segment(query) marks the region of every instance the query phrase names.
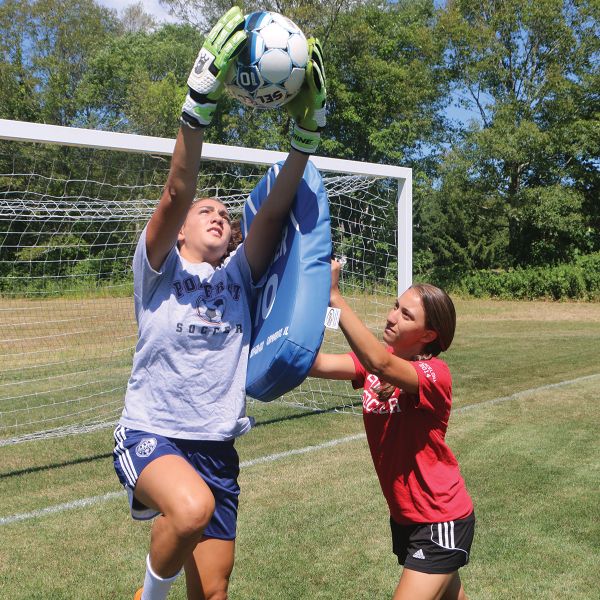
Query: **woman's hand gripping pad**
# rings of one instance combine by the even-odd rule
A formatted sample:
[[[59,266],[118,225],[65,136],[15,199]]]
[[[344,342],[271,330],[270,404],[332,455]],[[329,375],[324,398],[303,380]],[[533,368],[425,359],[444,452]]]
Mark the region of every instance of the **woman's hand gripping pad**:
[[[267,402],[279,397],[300,384],[306,377],[315,359],[323,338],[325,316],[329,301],[331,274],[331,237],[328,198],[320,173],[309,160],[299,185],[290,214],[283,226],[281,240],[267,274],[266,282],[252,310],[253,325],[246,382],[247,394],[256,399]],[[254,216],[267,196],[281,167],[280,163],[273,165],[251,193],[243,209],[242,232],[245,237]]]

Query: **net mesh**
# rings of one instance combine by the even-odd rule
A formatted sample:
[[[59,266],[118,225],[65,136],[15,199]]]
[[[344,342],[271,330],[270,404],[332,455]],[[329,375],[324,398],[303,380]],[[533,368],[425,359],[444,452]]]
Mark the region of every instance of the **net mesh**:
[[[155,208],[168,172],[168,157],[70,147],[0,141],[0,445],[94,430],[114,425],[120,415],[136,339],[136,326],[133,311],[131,261],[139,234]],[[347,258],[342,275],[343,292],[371,329],[378,332],[395,293],[397,267],[396,180],[325,172],[324,183],[329,195],[334,252]],[[266,170],[262,167],[204,161],[198,188],[200,196],[217,196],[238,216],[247,196]],[[307,410],[336,410],[358,412],[359,398],[349,385],[309,378],[299,387],[275,402]],[[323,348],[331,353],[348,350],[340,332],[327,330]],[[249,411],[268,419],[264,404],[250,400]]]

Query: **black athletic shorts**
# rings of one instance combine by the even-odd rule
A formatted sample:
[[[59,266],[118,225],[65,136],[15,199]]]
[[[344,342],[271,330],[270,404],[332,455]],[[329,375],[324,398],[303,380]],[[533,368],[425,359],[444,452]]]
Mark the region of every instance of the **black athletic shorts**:
[[[398,557],[399,564],[416,571],[432,574],[444,574],[451,573],[466,565],[469,561],[469,555],[474,535],[475,519],[474,512],[464,518],[448,522],[436,523],[423,523],[407,525],[400,525],[390,518],[393,546],[393,551]]]

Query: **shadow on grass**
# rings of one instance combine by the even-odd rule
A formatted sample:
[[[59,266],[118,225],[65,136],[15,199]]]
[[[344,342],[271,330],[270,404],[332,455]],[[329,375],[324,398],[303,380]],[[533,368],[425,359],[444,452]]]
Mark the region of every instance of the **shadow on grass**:
[[[108,452],[66,461],[5,472],[0,474],[0,480],[8,478],[66,467],[80,464],[87,463],[112,457],[112,452]],[[261,421],[257,421],[254,426],[259,427],[266,426],[278,423],[300,419],[322,414],[326,414],[348,409],[350,404],[346,404],[331,407],[326,409],[319,409],[283,416]],[[361,405],[361,401],[350,405],[352,408]]]

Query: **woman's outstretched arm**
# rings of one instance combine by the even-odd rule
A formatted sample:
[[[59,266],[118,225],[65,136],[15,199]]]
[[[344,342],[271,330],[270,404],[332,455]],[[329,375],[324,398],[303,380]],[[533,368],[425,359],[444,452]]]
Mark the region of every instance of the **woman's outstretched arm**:
[[[339,282],[340,264],[332,260],[332,283],[330,301],[330,305],[341,310],[340,321],[340,326],[347,341],[366,371],[376,376],[381,380],[400,388],[409,393],[417,393],[419,385],[417,373],[409,361],[399,358],[388,352],[378,339],[371,332],[346,302],[339,289]]]
[[[326,87],[321,46],[317,39],[308,39],[309,55],[304,84],[299,94],[285,106],[294,122],[291,144],[292,148],[282,168],[278,174],[271,192],[253,220],[244,244],[244,248],[254,281],[258,281],[270,264],[277,245],[281,238],[283,223],[290,210],[310,154],[316,152],[320,139],[320,133],[326,122]]]
[[[199,171],[203,138],[203,129],[192,129],[183,125],[179,130],[174,149],[167,181],[158,205],[147,226],[146,239],[146,250],[149,262],[153,269],[159,270],[166,257],[177,241],[177,237],[196,194],[197,180]]]
[[[224,90],[224,80],[234,60],[245,44],[247,36],[243,29],[244,19],[240,9],[236,5],[221,17],[206,37],[187,81],[188,93],[182,108],[181,120],[182,124],[177,137],[168,178],[157,208],[148,225],[146,237],[147,256],[152,267],[157,271],[176,242],[189,209],[195,197],[205,128],[211,123],[218,101]]]
[[[349,354],[328,354],[319,352],[308,375],[310,376],[320,378],[336,380],[351,380],[355,378],[356,372],[354,362]]]

